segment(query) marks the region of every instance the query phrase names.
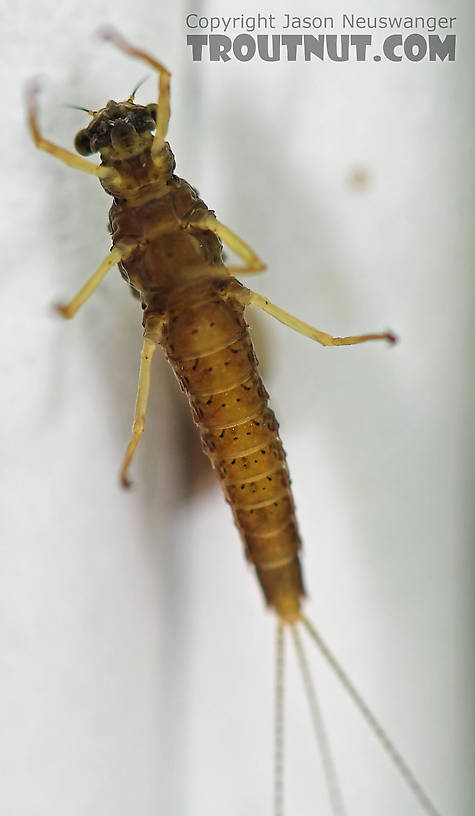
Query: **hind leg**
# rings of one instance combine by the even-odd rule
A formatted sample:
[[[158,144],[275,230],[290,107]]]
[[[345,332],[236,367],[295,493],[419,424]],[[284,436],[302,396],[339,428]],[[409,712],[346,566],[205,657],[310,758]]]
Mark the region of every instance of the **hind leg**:
[[[126,487],[130,487],[130,482],[127,475],[128,470],[140,439],[145,427],[145,419],[150,387],[150,373],[152,358],[156,348],[156,343],[145,336],[142,348],[137,397],[136,400],[135,413],[132,431],[132,436],[128,445],[122,466],[120,476],[122,486]]]
[[[263,310],[290,328],[325,346],[337,346],[357,344],[373,340],[386,340],[394,344],[398,338],[390,331],[379,333],[371,333],[355,336],[335,337],[310,325],[273,304],[265,297],[245,287],[237,288],[231,292],[244,306],[253,305]]]

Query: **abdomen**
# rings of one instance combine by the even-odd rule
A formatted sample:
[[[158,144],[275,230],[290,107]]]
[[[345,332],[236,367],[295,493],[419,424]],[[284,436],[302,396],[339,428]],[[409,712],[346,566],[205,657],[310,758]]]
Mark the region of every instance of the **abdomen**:
[[[257,371],[257,363],[241,305],[221,294],[220,287],[210,284],[204,291],[192,292],[167,313],[163,342],[168,357],[183,388],[189,399],[194,419],[200,430],[203,447],[215,468],[241,534],[247,557],[254,565],[267,602],[285,620],[295,620],[299,615],[300,599],[304,592],[298,555],[300,544],[285,457],[274,414],[268,406],[268,396]]]

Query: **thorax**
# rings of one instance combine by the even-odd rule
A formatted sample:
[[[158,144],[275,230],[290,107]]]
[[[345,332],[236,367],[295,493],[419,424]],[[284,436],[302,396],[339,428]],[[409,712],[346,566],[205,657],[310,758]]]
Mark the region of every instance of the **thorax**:
[[[203,230],[188,223],[199,213],[208,213],[208,208],[191,185],[173,175],[158,193],[135,205],[125,200],[115,198],[109,213],[109,226],[115,245],[120,241],[135,244],[136,248],[129,258],[120,264],[122,274],[140,293],[145,304],[150,306],[152,299],[159,302],[164,309],[171,292],[213,272],[219,277],[226,275],[223,263],[221,241],[210,230]]]

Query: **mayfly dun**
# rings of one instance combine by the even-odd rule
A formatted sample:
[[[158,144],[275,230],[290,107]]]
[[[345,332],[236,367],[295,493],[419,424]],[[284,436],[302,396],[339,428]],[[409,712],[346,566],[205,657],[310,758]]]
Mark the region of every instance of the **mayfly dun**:
[[[147,52],[134,47],[113,29],[107,28],[101,34],[124,52],[143,61],[158,73],[158,101],[144,106],[135,103],[136,88],[124,102],[109,101],[100,110],[85,110],[91,120],[74,138],[77,155],[43,138],[38,122],[36,102],[38,87],[32,84],[28,90],[29,126],[35,145],[75,169],[98,177],[104,190],[114,199],[108,217],[113,246],[107,257],[69,303],[56,307],[63,318],[71,319],[93,293],[111,268],[117,264],[123,277],[142,299],[144,336],[132,433],[119,476],[124,487],[128,487],[130,465],[144,429],[154,351],[161,345],[187,398],[205,450],[217,475],[243,541],[246,557],[252,566],[268,606],[277,617],[274,770],[274,815],[283,814],[284,746],[284,647],[287,633],[295,648],[325,773],[330,803],[334,816],[347,813],[300,633],[310,636],[399,771],[424,812],[433,816],[440,814],[414,774],[303,610],[306,596],[299,553],[301,545],[285,456],[274,415],[268,404],[268,396],[257,370],[257,361],[243,313],[252,305],[323,346],[346,346],[374,340],[396,341],[391,331],[337,338],[300,320],[238,281],[236,275],[257,274],[265,268],[258,255],[205,205],[194,188],[174,173],[175,159],[166,139],[170,115],[170,72]],[[224,244],[242,260],[242,266],[228,265],[223,256]],[[85,158],[99,152],[100,165]]]

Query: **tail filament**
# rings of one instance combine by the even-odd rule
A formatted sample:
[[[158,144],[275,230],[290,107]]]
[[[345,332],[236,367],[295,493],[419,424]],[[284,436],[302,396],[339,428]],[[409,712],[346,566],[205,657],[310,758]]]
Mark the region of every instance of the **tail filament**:
[[[276,647],[275,686],[275,711],[274,754],[274,816],[283,816],[283,799],[284,767],[284,644],[284,626],[280,618],[277,625]]]
[[[422,808],[428,816],[442,816],[436,808],[408,765],[396,748],[362,697],[356,689],[316,629],[303,614],[301,620],[306,629],[318,647],[321,653],[334,672],[373,732],[409,787]]]
[[[341,792],[335,765],[332,755],[329,741],[321,711],[315,687],[310,672],[303,646],[297,626],[293,625],[291,629],[295,648],[303,682],[321,758],[333,816],[345,816],[346,812]]]

